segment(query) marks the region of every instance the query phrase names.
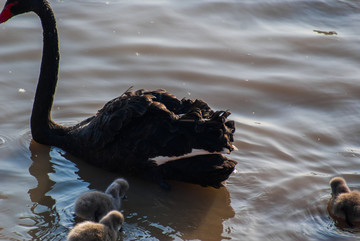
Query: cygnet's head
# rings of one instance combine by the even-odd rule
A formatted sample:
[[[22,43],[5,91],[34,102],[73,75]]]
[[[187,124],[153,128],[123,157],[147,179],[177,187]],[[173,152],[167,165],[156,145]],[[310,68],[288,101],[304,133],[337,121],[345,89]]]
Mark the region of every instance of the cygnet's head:
[[[118,211],[114,210],[112,211],[111,211],[101,219],[99,223],[104,225],[117,232],[120,230],[124,221],[124,218],[122,213]]]
[[[105,193],[109,194],[116,199],[119,198],[119,199],[124,198],[129,188],[129,185],[127,181],[123,178],[119,178],[115,180],[111,183],[111,185],[106,189]]]
[[[339,177],[335,177],[331,179],[329,184],[330,184],[332,191],[332,195],[336,195],[335,196],[341,193],[349,193],[350,191],[349,187],[347,186],[346,182],[343,178]]]

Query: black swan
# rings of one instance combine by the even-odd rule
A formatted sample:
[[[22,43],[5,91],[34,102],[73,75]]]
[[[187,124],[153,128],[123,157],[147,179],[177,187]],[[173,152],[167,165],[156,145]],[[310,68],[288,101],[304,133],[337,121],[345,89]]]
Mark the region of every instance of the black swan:
[[[339,177],[335,177],[330,180],[330,184],[332,191],[332,197],[330,198],[328,207],[330,214],[338,218],[345,220],[350,227],[354,226],[355,222],[359,224],[360,220],[360,192],[355,190],[351,192],[349,188],[346,183],[346,182],[343,178]]]
[[[111,210],[120,210],[122,201],[125,195],[129,188],[129,184],[126,180],[122,178],[118,178],[106,189],[105,193],[98,191],[92,191],[86,192],[82,194],[76,199],[75,204],[75,214],[83,219],[97,222],[103,217]]]
[[[163,180],[170,179],[198,184],[206,186],[220,187],[233,171],[237,162],[224,156],[223,153],[229,153],[234,150],[233,137],[235,130],[235,122],[227,119],[231,112],[225,111],[213,111],[204,101],[185,99],[179,100],[173,95],[163,90],[151,91],[139,90],[135,92],[127,91],[119,97],[110,101],[93,116],[72,127],[66,127],[54,122],[51,118],[51,110],[58,77],[59,57],[58,36],[54,14],[47,0],[8,0],[5,5],[0,15],[0,24],[17,15],[32,11],[40,17],[43,30],[43,52],[40,73],[31,118],[31,130],[33,139],[38,143],[59,147],[72,154],[100,167],[120,172],[137,174],[160,184],[166,189],[170,186]]]
[[[121,212],[115,211],[111,211],[105,216],[101,219],[99,223],[88,221],[83,222],[76,225],[69,233],[67,237],[67,241],[114,241],[118,240],[118,233],[121,228],[124,221],[124,218]]]

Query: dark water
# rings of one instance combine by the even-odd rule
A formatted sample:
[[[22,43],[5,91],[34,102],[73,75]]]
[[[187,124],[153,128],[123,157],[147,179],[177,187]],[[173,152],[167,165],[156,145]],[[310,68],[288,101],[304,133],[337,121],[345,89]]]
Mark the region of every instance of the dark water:
[[[119,95],[130,87],[152,89],[164,88],[178,96],[203,99],[215,109],[230,109],[237,128],[235,145],[240,149],[231,155],[239,164],[224,188],[218,190],[174,182],[172,192],[163,191],[156,185],[134,178],[129,178],[130,190],[122,210],[126,218],[121,240],[360,240],[358,230],[341,227],[331,219],[326,209],[327,202],[330,197],[329,179],[338,175],[345,177],[351,188],[360,189],[360,80],[360,1],[288,1],[282,0],[260,1],[108,1],[50,1],[58,21],[61,54],[60,75],[53,111],[53,119],[64,124],[76,123],[95,113],[107,101]],[[97,169],[67,154],[59,148],[40,145],[31,140],[29,120],[41,58],[42,38],[40,23],[35,14],[25,14],[0,25],[0,221],[0,240],[62,240],[74,224],[73,203],[79,193],[91,189],[103,190],[118,175]],[[326,35],[330,30],[338,33]]]

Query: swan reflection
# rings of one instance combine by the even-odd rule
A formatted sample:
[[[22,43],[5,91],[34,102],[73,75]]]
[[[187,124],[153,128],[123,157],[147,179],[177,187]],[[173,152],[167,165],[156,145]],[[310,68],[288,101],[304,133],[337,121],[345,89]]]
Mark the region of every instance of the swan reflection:
[[[171,183],[174,188],[170,191],[165,191],[155,184],[147,182],[141,179],[129,176],[125,177],[129,182],[131,186],[128,193],[128,199],[124,200],[122,209],[125,219],[121,240],[129,240],[145,238],[151,238],[161,240],[172,240],[176,237],[183,239],[199,239],[204,240],[215,239],[219,240],[223,238],[223,221],[234,216],[234,212],[230,204],[230,195],[226,188],[215,189],[201,187],[197,185],[175,182]],[[74,203],[78,194],[90,189],[105,190],[107,186],[119,174],[106,171],[95,167],[64,153],[61,149],[45,146],[31,140],[30,147],[32,163],[29,169],[30,174],[34,176],[38,182],[37,186],[28,192],[33,203],[31,210],[33,212],[36,225],[28,232],[34,240],[59,240],[64,239],[71,228],[75,225],[74,212]]]

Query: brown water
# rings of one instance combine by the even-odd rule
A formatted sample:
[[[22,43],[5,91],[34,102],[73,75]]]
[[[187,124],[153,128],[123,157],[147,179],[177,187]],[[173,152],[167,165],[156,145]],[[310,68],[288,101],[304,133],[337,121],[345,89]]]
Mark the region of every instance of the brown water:
[[[122,236],[123,240],[360,240],[359,230],[340,226],[331,219],[325,207],[331,193],[328,184],[331,177],[340,175],[346,178],[351,188],[360,189],[360,36],[360,2],[356,0],[318,1],[303,0],[215,1],[138,1],[52,0],[52,5],[58,20],[61,53],[60,76],[53,111],[53,119],[64,124],[76,123],[95,113],[107,101],[119,95],[129,87],[152,89],[164,88],[178,96],[204,99],[215,109],[230,109],[237,128],[235,145],[240,149],[231,155],[239,164],[224,188],[220,190],[173,182],[172,191],[166,192],[154,184],[130,177],[130,192],[122,207],[126,220]],[[40,63],[42,44],[42,34],[38,17],[32,13],[15,18],[0,26],[0,218],[0,240],[62,240],[74,224],[73,203],[78,194],[89,189],[104,189],[118,175],[97,169],[67,154],[59,148],[40,145],[31,140],[29,120]],[[338,35],[326,35],[312,30],[336,31]]]

